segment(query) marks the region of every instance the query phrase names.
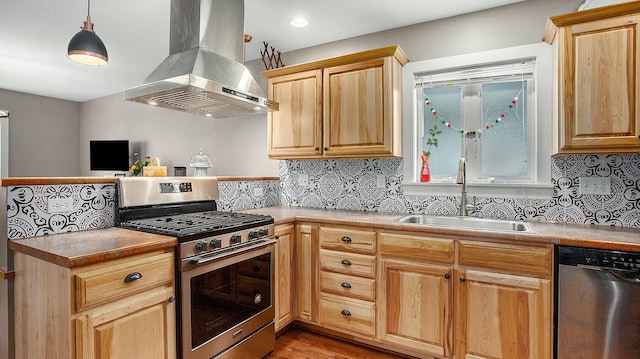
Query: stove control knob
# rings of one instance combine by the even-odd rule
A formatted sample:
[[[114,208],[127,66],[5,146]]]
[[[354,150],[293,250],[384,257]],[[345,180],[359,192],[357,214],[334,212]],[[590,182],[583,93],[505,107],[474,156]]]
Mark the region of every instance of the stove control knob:
[[[233,234],[230,239],[230,243],[233,244],[237,244],[241,243],[241,236],[238,234]]]
[[[209,242],[209,246],[214,249],[221,248],[221,243],[220,239],[214,238]]]
[[[207,243],[205,242],[200,242],[202,241],[198,242],[197,242],[195,246],[195,249],[199,251],[205,251],[207,248]]]
[[[267,236],[268,234],[268,228],[260,228],[259,231],[259,235],[262,236]]]
[[[249,232],[248,237],[250,239],[254,239],[258,238],[258,231],[253,230]]]

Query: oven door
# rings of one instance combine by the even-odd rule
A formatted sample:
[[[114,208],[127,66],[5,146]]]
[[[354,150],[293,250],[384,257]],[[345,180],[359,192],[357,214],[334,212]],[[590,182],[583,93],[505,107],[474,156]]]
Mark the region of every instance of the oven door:
[[[233,346],[244,346],[245,354],[249,351],[252,357],[263,357],[275,348],[275,336],[267,333],[273,333],[274,310],[272,300],[273,296],[274,260],[274,245],[272,243],[266,246],[207,262],[180,274],[181,287],[182,359],[195,359],[216,357],[223,352],[225,358],[239,357],[229,352]],[[250,339],[254,334],[261,339]]]

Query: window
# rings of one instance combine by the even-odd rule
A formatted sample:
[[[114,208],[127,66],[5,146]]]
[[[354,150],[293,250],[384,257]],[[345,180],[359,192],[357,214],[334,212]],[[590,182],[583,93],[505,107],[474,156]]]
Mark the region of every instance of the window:
[[[405,94],[404,119],[405,130],[403,147],[405,164],[405,193],[453,193],[460,190],[455,184],[459,158],[465,158],[467,165],[467,184],[488,195],[498,193],[510,197],[518,197],[518,193],[528,197],[542,187],[545,198],[549,194],[550,182],[552,82],[550,47],[534,44],[519,47],[411,63],[404,67]],[[424,185],[420,180],[421,155],[426,151],[430,153],[429,163],[432,181]],[[430,132],[437,125],[437,147],[429,144]]]
[[[535,101],[534,71],[535,59],[526,59],[506,64],[492,64],[435,73],[423,73],[415,75],[415,93],[423,102],[418,111],[418,120],[422,128],[419,132],[423,151],[431,155],[430,161],[431,175],[434,181],[450,181],[457,174],[458,158],[466,158],[468,171],[467,176],[469,182],[532,182],[533,162],[535,153],[529,149],[535,141],[535,133],[531,132],[532,115],[529,104]],[[438,147],[430,145],[428,140],[433,137],[428,134],[430,129],[437,131]]]

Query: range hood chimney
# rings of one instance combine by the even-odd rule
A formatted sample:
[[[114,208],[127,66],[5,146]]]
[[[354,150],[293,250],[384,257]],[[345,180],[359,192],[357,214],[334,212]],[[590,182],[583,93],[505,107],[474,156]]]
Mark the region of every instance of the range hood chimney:
[[[261,88],[244,65],[244,0],[172,0],[170,18],[170,54],[145,80],[143,85],[125,90],[124,99],[175,110],[220,118],[273,111],[278,111],[278,103],[266,99]]]

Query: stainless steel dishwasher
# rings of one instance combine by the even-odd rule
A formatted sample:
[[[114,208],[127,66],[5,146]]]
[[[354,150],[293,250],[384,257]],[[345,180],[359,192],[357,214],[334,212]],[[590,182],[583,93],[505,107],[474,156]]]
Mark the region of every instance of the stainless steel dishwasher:
[[[596,249],[561,246],[557,248],[556,327],[556,359],[563,359],[619,359],[640,358],[640,253],[633,253]]]

